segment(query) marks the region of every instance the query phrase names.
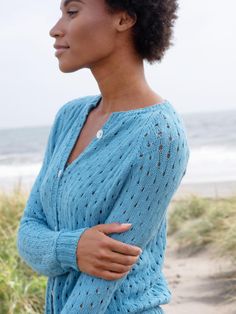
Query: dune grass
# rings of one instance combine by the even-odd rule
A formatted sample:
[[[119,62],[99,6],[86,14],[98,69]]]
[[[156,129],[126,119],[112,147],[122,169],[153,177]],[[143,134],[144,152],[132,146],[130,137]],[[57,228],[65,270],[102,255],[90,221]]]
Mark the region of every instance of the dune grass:
[[[232,271],[226,268],[218,275],[218,279],[225,283],[224,287],[225,298],[226,302],[236,302],[236,195],[228,198],[202,198],[193,194],[187,198],[172,202],[172,206],[171,211],[168,217],[168,230],[167,235],[171,237],[177,245],[179,252],[184,252],[189,255],[194,254],[209,247],[214,248],[214,253],[216,256],[223,257],[231,262],[232,267]]]
[[[44,303],[44,294],[46,286],[46,278],[35,273],[21,260],[17,253],[16,246],[16,234],[20,218],[27,199],[26,193],[22,192],[20,187],[16,186],[10,194],[0,192],[0,270],[0,314],[21,314],[25,313],[34,314],[38,314],[43,313]]]
[[[189,253],[193,253],[207,247],[207,245],[211,245],[215,247],[215,252],[221,256],[226,256],[231,259],[233,263],[236,263],[236,195],[228,198],[213,199],[211,198],[202,198],[195,195],[188,196],[188,198],[176,201],[172,210],[168,218],[168,235],[173,235],[178,244],[180,249],[189,249]]]
[[[0,277],[0,314],[42,314],[44,310],[44,298],[46,286],[46,277],[41,276],[31,270],[20,258],[17,253],[16,246],[16,235],[19,222],[21,216],[28,197],[27,193],[19,186],[15,186],[11,193],[6,193],[0,192]],[[172,203],[174,208],[171,212],[168,218],[168,235],[174,235],[180,246],[194,248],[194,250],[204,248],[209,244],[216,245],[220,254],[229,256],[236,262],[236,197],[225,199],[208,199],[197,197],[190,197],[182,200]]]

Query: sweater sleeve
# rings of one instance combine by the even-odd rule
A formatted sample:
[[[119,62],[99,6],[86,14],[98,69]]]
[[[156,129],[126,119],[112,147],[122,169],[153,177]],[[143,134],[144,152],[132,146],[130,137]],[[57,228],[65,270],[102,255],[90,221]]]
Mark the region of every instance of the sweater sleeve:
[[[17,234],[17,247],[20,257],[34,270],[43,275],[51,277],[61,275],[67,272],[73,268],[78,271],[76,259],[74,252],[81,235],[88,228],[84,228],[73,231],[68,231],[64,230],[58,231],[52,230],[48,225],[46,217],[44,213],[40,197],[39,189],[47,168],[53,155],[54,149],[59,135],[59,131],[63,125],[63,117],[68,103],[61,107],[57,113],[50,131],[41,168],[31,189],[29,197],[26,203]]]
[[[125,169],[121,176],[118,175],[110,189],[117,189],[117,180],[122,181],[120,190],[111,211],[109,215],[104,223],[111,223],[117,221],[121,223],[126,222],[132,223],[132,227],[125,232],[109,234],[110,237],[119,241],[129,244],[137,246],[144,250],[149,241],[158,233],[162,223],[166,214],[167,208],[185,173],[189,154],[189,149],[187,145],[186,138],[177,135],[171,138],[169,134],[160,132],[156,139],[150,142],[144,142],[135,159],[122,169]],[[82,272],[76,284],[61,313],[62,314],[77,314],[75,313],[86,314],[105,313],[110,303],[114,293],[130,273],[132,271],[132,267],[128,274],[117,280],[107,280],[94,276]]]

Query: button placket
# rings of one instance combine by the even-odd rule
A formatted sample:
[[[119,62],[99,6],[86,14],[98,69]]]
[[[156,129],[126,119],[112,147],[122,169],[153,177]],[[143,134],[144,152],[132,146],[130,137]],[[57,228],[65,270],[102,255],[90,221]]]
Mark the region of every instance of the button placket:
[[[53,278],[51,290],[51,304],[52,314],[54,313],[54,296],[55,290],[54,292],[55,286],[55,279]],[[59,191],[62,177],[63,173],[63,169],[59,169],[57,173],[57,179],[58,177],[57,184],[57,191],[56,196],[58,192]],[[55,215],[56,215],[54,231],[59,231],[58,221],[57,204],[57,200],[55,203]]]
[[[59,169],[57,173],[58,182],[57,183],[57,191],[56,195],[57,195],[60,188],[61,181],[63,173],[63,169]],[[56,200],[55,213],[56,217],[55,222],[54,231],[59,231],[58,218],[57,206],[57,202]]]

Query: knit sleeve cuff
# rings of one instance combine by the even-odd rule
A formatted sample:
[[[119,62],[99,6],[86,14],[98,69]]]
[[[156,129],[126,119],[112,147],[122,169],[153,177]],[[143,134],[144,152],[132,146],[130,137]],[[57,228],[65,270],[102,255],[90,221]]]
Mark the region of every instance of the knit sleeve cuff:
[[[60,231],[57,239],[56,248],[56,254],[58,262],[61,264],[61,267],[66,268],[70,267],[77,271],[81,271],[80,270],[77,263],[77,253],[76,255],[78,243],[83,232],[89,228],[90,227],[86,227],[77,230],[71,231],[63,231],[65,230]]]

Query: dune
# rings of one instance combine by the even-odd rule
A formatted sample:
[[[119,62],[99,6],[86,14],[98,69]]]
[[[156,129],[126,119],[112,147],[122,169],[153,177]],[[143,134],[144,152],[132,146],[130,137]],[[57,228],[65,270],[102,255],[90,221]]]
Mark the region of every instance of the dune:
[[[166,314],[213,314],[217,313],[224,314],[236,314],[236,302],[230,302],[226,300],[230,298],[231,288],[236,285],[236,270],[235,268],[228,259],[221,257],[222,258],[217,257],[211,249],[207,249],[192,256],[188,256],[182,252],[180,254],[174,243],[174,238],[170,237],[166,240],[168,240],[163,271],[169,284],[170,289],[172,293],[172,299],[170,303],[162,306]]]

